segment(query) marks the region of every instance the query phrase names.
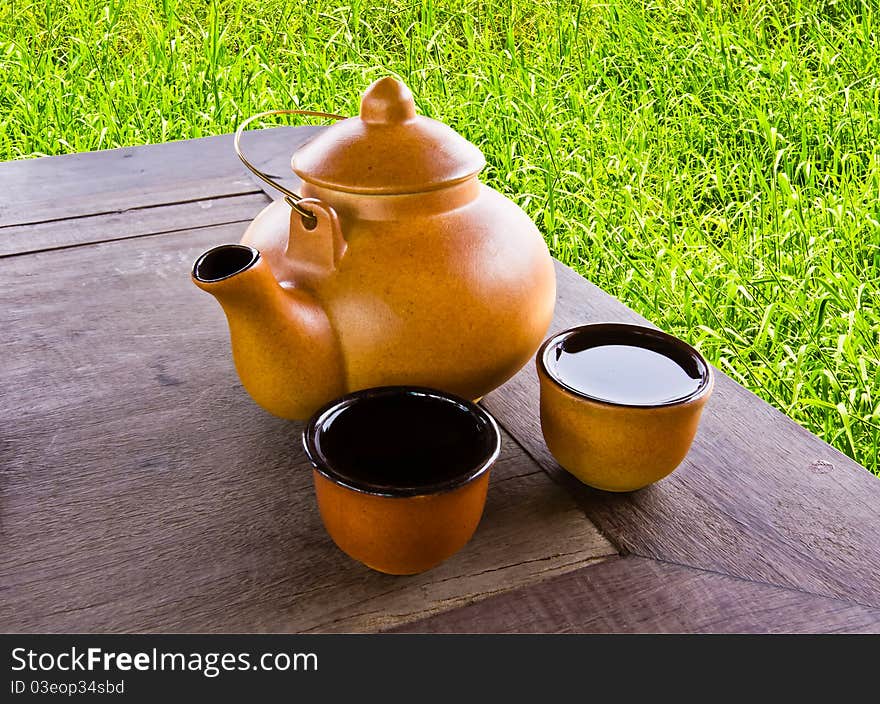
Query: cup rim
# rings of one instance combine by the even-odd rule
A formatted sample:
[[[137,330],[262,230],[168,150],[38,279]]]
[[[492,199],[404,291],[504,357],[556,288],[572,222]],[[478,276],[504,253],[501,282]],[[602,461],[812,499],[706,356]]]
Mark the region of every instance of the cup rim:
[[[500,454],[501,434],[496,419],[483,408],[472,402],[453,394],[429,387],[409,385],[397,385],[368,388],[352,392],[330,401],[312,415],[302,433],[303,448],[315,471],[335,484],[359,493],[388,498],[406,498],[447,493],[470,483],[488,471]],[[391,486],[365,481],[357,481],[338,472],[331,464],[322,450],[319,442],[323,424],[329,415],[356,404],[366,403],[373,399],[402,394],[426,396],[449,403],[483,422],[486,432],[491,435],[490,451],[477,466],[451,478],[430,484]]]
[[[579,398],[610,407],[638,409],[646,410],[679,406],[693,403],[707,397],[714,386],[714,373],[712,368],[695,348],[679,338],[652,327],[625,323],[604,322],[587,324],[571,327],[547,338],[541,346],[537,354],[538,369],[555,385]],[[566,383],[552,372],[547,363],[547,357],[553,349],[566,339],[576,334],[600,334],[604,332],[613,332],[622,333],[627,337],[647,337],[690,355],[697,363],[701,373],[701,381],[697,388],[684,396],[653,404],[616,402],[589,394]]]

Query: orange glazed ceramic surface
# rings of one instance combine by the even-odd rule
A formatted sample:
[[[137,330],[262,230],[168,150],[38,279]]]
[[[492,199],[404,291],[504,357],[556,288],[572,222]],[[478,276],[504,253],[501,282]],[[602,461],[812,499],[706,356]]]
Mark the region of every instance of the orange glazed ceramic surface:
[[[698,352],[682,341],[654,329],[622,324],[596,324],[564,331],[546,341],[537,355],[536,362],[540,386],[540,416],[542,432],[548,449],[560,465],[584,483],[602,490],[622,492],[640,489],[669,475],[686,456],[696,432],[703,409],[712,392],[714,380],[711,368]],[[683,398],[656,404],[628,405],[591,397],[572,388],[548,369],[548,361],[556,348],[573,335],[601,339],[611,334],[616,343],[643,344],[646,338],[659,350],[691,361],[700,374],[700,381],[694,392]]]
[[[300,382],[297,372],[279,373],[279,366],[302,364],[300,354],[278,360],[256,358],[274,353],[278,343],[264,344],[259,324],[236,325],[231,321],[243,312],[226,307],[235,347],[252,349],[252,354],[235,357],[244,386],[261,406],[282,417],[302,419],[341,391],[396,384],[426,385],[475,400],[505,382],[533,356],[551,321],[555,300],[554,267],[545,242],[527,215],[514,203],[479,182],[477,176],[485,161],[478,149],[447,126],[416,114],[412,96],[404,85],[389,77],[373,83],[363,96],[360,114],[329,127],[295,154],[291,165],[303,181],[301,206],[316,218],[308,221],[281,199],[262,211],[247,230],[241,242],[258,250],[274,278],[264,283],[308,301],[298,310],[299,298],[291,297],[286,318],[271,328],[292,341],[283,344],[323,356],[333,346],[326,372]],[[276,383],[294,400],[280,404],[258,389]],[[254,335],[252,342],[235,342],[235,335]]]
[[[313,409],[323,403],[326,395],[343,393],[343,366],[338,344],[326,315],[312,295],[301,289],[286,289],[278,286],[267,262],[255,249],[241,245],[221,245],[203,254],[194,264],[193,279],[196,285],[215,296],[225,311],[229,324],[234,361],[243,385],[258,404],[282,417],[293,418],[307,417]],[[291,394],[289,389],[298,389],[299,393]],[[300,333],[292,336],[291,329],[295,329]]]
[[[361,493],[334,483],[316,471],[312,471],[319,510],[326,529],[337,546],[348,555],[375,570],[389,574],[402,575],[420,573],[437,565],[457,552],[470,540],[480,521],[487,494],[489,472],[455,490],[439,494],[407,497],[384,497]]]
[[[417,387],[386,387],[355,392],[326,405],[311,418],[303,434],[304,447],[314,467],[313,477],[319,511],[328,534],[342,551],[371,568],[388,574],[413,574],[430,569],[459,551],[471,538],[480,521],[486,499],[490,468],[500,451],[500,433],[494,420],[485,410],[468,401],[443,392]]]

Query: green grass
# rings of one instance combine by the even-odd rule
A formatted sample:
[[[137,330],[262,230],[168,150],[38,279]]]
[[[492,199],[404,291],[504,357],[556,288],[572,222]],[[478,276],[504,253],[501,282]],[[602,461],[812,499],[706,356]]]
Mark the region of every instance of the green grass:
[[[240,118],[263,109],[294,106],[353,114],[366,83],[389,72],[407,80],[422,112],[446,121],[481,147],[489,160],[484,179],[520,203],[538,223],[555,255],[662,327],[694,343],[725,372],[876,473],[880,440],[880,41],[878,3],[853,0],[764,2],[485,0],[481,2],[303,2],[220,0],[214,3],[134,0],[7,1],[0,9],[0,158],[9,159],[196,137],[232,131]]]

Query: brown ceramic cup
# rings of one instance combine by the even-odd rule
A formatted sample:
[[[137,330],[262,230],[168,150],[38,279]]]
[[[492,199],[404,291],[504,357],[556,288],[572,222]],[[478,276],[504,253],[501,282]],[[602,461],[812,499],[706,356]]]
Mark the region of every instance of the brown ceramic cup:
[[[539,350],[536,360],[540,387],[540,415],[542,431],[548,448],[559,464],[585,484],[607,491],[624,492],[640,489],[669,475],[684,459],[694,438],[703,409],[713,389],[714,376],[711,368],[695,349],[678,338],[650,328],[626,324],[602,323],[571,328],[547,339]],[[596,397],[575,386],[561,374],[557,362],[564,354],[605,345],[633,346],[659,353],[678,365],[694,382],[694,388],[686,395],[657,402],[623,402]]]
[[[312,417],[303,433],[304,448],[311,461],[318,507],[326,529],[340,550],[376,571],[397,575],[414,574],[430,569],[459,551],[471,538],[481,518],[486,499],[490,468],[500,452],[500,433],[494,419],[479,406],[451,394],[422,387],[379,387],[351,393],[323,407]]]

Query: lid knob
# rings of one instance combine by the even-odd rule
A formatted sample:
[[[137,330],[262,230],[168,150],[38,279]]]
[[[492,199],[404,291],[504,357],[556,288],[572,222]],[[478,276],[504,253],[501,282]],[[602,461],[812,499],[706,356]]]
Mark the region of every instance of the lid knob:
[[[370,123],[399,123],[408,121],[416,116],[414,101],[411,91],[401,82],[389,76],[376,81],[367,88],[362,97],[360,112],[360,117],[363,122]]]

